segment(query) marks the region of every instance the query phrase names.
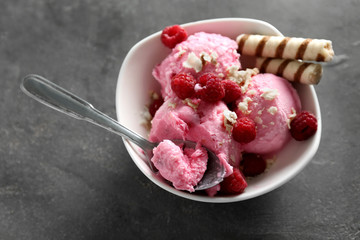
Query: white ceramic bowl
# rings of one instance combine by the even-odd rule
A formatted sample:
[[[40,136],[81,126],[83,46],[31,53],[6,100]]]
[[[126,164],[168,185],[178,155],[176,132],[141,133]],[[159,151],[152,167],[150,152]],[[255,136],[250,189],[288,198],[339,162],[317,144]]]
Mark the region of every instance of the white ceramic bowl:
[[[234,202],[249,199],[269,192],[277,188],[288,181],[301,171],[312,158],[315,154],[319,146],[321,134],[321,115],[317,97],[313,86],[303,85],[296,85],[299,94],[302,102],[303,109],[309,110],[315,114],[318,120],[318,129],[314,137],[304,142],[297,142],[293,140],[278,154],[275,164],[265,173],[249,181],[248,186],[244,193],[234,196],[218,196],[212,197],[176,190],[151,171],[145,162],[144,157],[139,148],[131,142],[124,140],[125,146],[131,157],[140,170],[154,183],[167,191],[179,196],[189,199],[198,201],[218,203],[223,202]],[[162,45],[160,40],[161,30],[142,40],[131,49],[124,60],[120,70],[116,91],[116,109],[118,121],[125,126],[147,138],[148,133],[142,124],[143,120],[142,114],[144,110],[145,105],[149,103],[149,92],[153,90],[159,90],[160,86],[152,76],[152,70],[156,64],[160,63],[171,51]],[[216,33],[235,39],[239,34],[244,33],[271,35],[282,35],[277,29],[268,23],[254,19],[234,18],[225,18],[200,21],[181,25],[185,28],[189,35],[201,31]]]

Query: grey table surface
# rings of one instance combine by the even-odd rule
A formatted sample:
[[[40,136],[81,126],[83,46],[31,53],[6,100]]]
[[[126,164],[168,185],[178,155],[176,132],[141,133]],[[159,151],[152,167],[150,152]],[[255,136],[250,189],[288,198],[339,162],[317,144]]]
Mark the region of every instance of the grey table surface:
[[[201,0],[197,1],[163,0],[105,0],[101,1],[89,0],[0,0],[0,192],[0,239],[250,239],[360,239],[360,191],[359,132],[360,112],[359,108],[360,60],[360,0],[280,1],[231,1]],[[48,108],[25,96],[19,87],[22,78],[31,72],[42,75],[88,100],[107,114],[115,118],[115,89],[118,72],[124,58],[131,47],[144,37],[160,30],[165,26],[212,18],[243,17],[264,20],[277,27],[284,35],[331,39],[337,56],[332,64],[325,66],[322,80],[316,87],[323,118],[323,134],[318,152],[308,166],[288,183],[266,195],[242,202],[223,204],[200,203],[177,197],[161,189],[148,180],[137,168],[129,156],[120,138],[90,124],[76,120]]]

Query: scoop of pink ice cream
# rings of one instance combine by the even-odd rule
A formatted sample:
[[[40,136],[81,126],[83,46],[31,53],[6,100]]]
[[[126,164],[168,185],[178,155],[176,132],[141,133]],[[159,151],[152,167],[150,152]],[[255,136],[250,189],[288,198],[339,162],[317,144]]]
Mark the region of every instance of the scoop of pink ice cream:
[[[221,77],[225,77],[227,75],[229,67],[240,68],[239,55],[236,50],[237,48],[237,43],[232,39],[216,34],[198,32],[188,37],[188,39],[178,44],[173,48],[171,53],[157,66],[153,69],[153,75],[160,84],[161,86],[161,92],[164,99],[175,96],[175,94],[171,88],[171,79],[175,74],[182,73],[190,73],[196,78],[201,74],[209,72],[216,74]]]
[[[197,142],[199,142],[206,147],[216,153],[219,158],[225,167],[226,173],[226,177],[232,173],[232,166],[238,166],[241,159],[242,148],[237,142],[233,141],[231,134],[226,129],[224,125],[224,112],[229,110],[227,106],[223,101],[219,101],[215,103],[208,103],[201,101],[197,109],[197,113],[200,120],[199,124],[192,125],[186,137],[188,139]]]
[[[149,136],[149,140],[155,142],[160,142],[166,139],[181,139],[185,140],[186,136],[189,132],[189,128],[200,123],[200,119],[194,108],[191,107],[178,98],[173,98],[165,101],[157,111],[152,121],[152,125],[151,130]]]
[[[199,143],[215,153],[219,158],[225,167],[226,173],[226,177],[232,173],[232,166],[238,166],[241,158],[241,152],[242,150],[237,142],[233,141],[231,135],[226,129],[224,125],[224,111],[228,110],[228,108],[224,102],[220,101],[213,103],[206,103],[206,102],[194,99],[190,104],[177,98],[171,98],[164,102],[163,104],[156,113],[152,121],[152,127],[149,136],[150,141],[156,142],[160,142],[166,139],[185,139]]]
[[[298,95],[296,91],[289,82],[285,79],[272,74],[260,74],[253,76],[250,84],[246,92],[237,103],[238,108],[237,113],[238,117],[247,116],[255,121],[257,128],[257,134],[255,140],[243,146],[244,151],[260,154],[264,154],[273,153],[280,150],[290,139],[290,132],[288,126],[289,120],[293,114],[300,111],[301,107],[301,103]]]
[[[208,157],[206,149],[197,145],[196,149],[188,148],[182,149],[171,141],[169,140],[163,140],[153,151],[154,155],[151,160],[159,171],[162,177],[170,181],[176,189],[182,190],[186,190],[190,192],[194,192],[194,188],[202,178],[207,167],[207,161]]]

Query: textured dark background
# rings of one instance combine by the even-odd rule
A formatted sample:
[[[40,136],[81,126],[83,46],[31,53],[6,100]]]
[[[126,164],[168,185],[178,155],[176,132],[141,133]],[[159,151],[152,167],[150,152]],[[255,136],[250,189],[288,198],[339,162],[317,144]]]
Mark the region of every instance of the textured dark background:
[[[240,1],[194,0],[190,1],[170,0],[63,0],[0,0],[0,239],[237,239],[360,239],[360,191],[359,132],[360,112],[359,108],[360,48],[360,0],[282,1]],[[84,98],[109,115],[115,117],[115,89],[118,72],[125,55],[136,42],[168,25],[219,17],[242,17],[255,18],[267,21],[276,26],[284,35],[331,39],[337,56],[333,63],[325,66],[323,79],[316,88],[323,116],[323,133],[320,148],[313,160],[300,174],[279,189],[260,197],[242,202],[227,204],[206,204],[179,198],[155,186],[139,171],[128,155],[120,138],[90,124],[75,120],[52,110],[30,99],[21,92],[19,86],[22,78],[28,73],[36,73],[44,76]]]

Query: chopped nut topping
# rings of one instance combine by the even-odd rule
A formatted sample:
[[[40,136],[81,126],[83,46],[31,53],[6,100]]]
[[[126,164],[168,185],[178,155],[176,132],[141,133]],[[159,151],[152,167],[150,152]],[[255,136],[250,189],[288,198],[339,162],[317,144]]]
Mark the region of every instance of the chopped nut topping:
[[[229,110],[224,110],[223,114],[224,116],[224,125],[226,129],[229,133],[230,134],[231,134],[231,130],[233,126],[232,124],[236,123],[237,117],[236,113]]]
[[[258,115],[261,115],[265,109],[265,107],[263,108],[258,111]]]
[[[227,78],[237,83],[242,89],[242,93],[244,93],[246,92],[251,81],[251,77],[259,73],[259,70],[256,68],[252,69],[240,70],[239,71],[237,66],[232,66],[227,69],[228,74],[227,77]]]
[[[185,52],[186,54],[186,50],[181,49],[181,47],[179,47],[179,51],[176,53],[176,57],[179,58],[181,58],[184,54]]]
[[[190,52],[192,53],[189,53],[187,60],[183,62],[183,66],[186,68],[190,68],[194,69],[197,73],[201,71],[203,66],[202,60],[198,57],[196,56],[194,52]]]
[[[291,108],[292,113],[288,116],[287,123],[288,129],[291,129],[290,125],[291,121],[295,118],[297,114],[295,109],[293,108]]]
[[[250,114],[251,111],[248,110],[248,103],[252,101],[253,100],[249,97],[245,97],[243,101],[239,103],[237,107],[238,107],[239,111],[240,109],[242,113],[246,114]]]
[[[272,115],[275,115],[278,109],[276,108],[278,107],[272,106],[270,108],[269,107],[267,111]]]
[[[277,89],[272,89],[266,88],[264,89],[263,90],[263,94],[262,92],[261,97],[265,99],[266,100],[272,100],[276,98],[278,94],[278,93]]]
[[[256,116],[254,120],[256,122],[254,123],[261,124],[263,123],[263,120],[258,116]]]
[[[256,95],[256,90],[252,89],[247,92],[248,95],[252,95],[252,96]]]
[[[168,107],[175,108],[176,108],[176,103],[169,102],[168,105]]]
[[[187,99],[183,100],[183,103],[187,105],[195,110],[198,108],[199,104],[199,101],[198,103],[194,103],[190,98],[185,98]]]
[[[210,55],[209,54],[205,52],[201,52],[200,54],[200,58],[202,61],[204,65],[204,62],[211,62],[212,59]]]

